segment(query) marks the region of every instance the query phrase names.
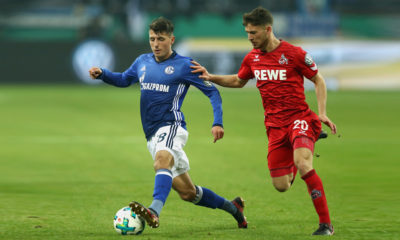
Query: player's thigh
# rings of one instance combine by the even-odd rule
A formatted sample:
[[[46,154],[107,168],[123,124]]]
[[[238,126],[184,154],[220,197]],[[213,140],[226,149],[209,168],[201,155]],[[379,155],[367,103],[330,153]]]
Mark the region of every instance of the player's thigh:
[[[287,144],[274,149],[268,152],[268,169],[269,167],[271,177],[274,178],[284,176],[289,174],[293,172],[294,163],[293,158],[293,150],[289,143]]]
[[[313,155],[312,150],[306,147],[299,147],[294,150],[294,160],[295,164],[299,171],[301,176],[305,175],[308,172],[313,169]],[[297,138],[296,141],[300,140],[300,138]]]
[[[163,150],[161,150],[157,152],[156,153],[154,161],[154,168],[155,170],[162,169],[171,169],[174,164],[174,157],[169,151]]]
[[[168,152],[172,155],[173,159],[173,165],[171,169],[174,178],[186,172],[190,169],[189,165],[189,161],[183,149],[187,141],[188,137],[188,132],[183,128],[179,126],[172,125],[160,128],[148,143],[148,148],[154,160],[156,160],[157,153],[164,152]]]

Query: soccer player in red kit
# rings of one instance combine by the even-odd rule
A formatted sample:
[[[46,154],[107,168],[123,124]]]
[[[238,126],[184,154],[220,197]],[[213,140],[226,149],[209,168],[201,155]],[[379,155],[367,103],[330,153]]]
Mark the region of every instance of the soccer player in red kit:
[[[301,48],[294,46],[287,42],[276,38],[273,32],[273,18],[270,12],[260,6],[249,13],[243,14],[243,23],[249,39],[254,48],[245,57],[237,75],[217,75],[209,74],[206,68],[194,61],[193,72],[202,72],[201,78],[225,87],[239,88],[244,86],[249,80],[255,78],[261,95],[265,113],[265,123],[268,139],[268,165],[274,187],[281,192],[287,191],[293,183],[297,170],[305,182],[319,218],[319,227],[312,235],[333,235],[334,231],[331,222],[327,203],[322,182],[312,166],[314,145],[321,131],[321,122],[327,125],[331,130],[332,134],[336,134],[336,125],[327,117],[326,108],[327,91],[325,82],[311,56]],[[318,105],[318,115],[313,112],[305,101],[303,76],[309,79],[315,84],[315,89]]]

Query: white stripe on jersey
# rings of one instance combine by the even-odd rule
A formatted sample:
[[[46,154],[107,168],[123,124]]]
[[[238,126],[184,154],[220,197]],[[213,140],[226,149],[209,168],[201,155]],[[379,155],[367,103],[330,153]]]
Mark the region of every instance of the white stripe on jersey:
[[[176,120],[175,125],[181,125],[182,117],[181,113],[177,111],[179,107],[179,100],[183,93],[185,89],[185,84],[179,84],[178,88],[177,89],[176,94],[174,98],[171,110],[174,112],[175,120]]]

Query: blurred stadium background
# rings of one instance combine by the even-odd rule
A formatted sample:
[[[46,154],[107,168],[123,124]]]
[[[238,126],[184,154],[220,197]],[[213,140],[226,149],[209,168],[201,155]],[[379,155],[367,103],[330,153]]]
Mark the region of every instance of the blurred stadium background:
[[[149,52],[147,27],[151,20],[163,14],[175,22],[177,41],[174,48],[180,53],[191,56],[215,73],[236,73],[243,57],[251,48],[241,23],[242,14],[260,5],[270,9],[274,15],[276,35],[309,51],[315,59],[331,90],[328,99],[328,114],[338,127],[339,134],[317,143],[315,166],[324,181],[336,231],[335,239],[400,239],[400,193],[396,190],[400,181],[399,166],[400,70],[400,0],[390,0],[178,0],[0,0],[0,217],[0,239],[85,239],[107,240],[120,238],[112,229],[113,214],[132,199],[150,203],[154,176],[140,121],[139,102],[140,96],[139,87],[119,89],[88,79],[88,69],[92,66],[101,66],[116,71],[125,71],[139,54]],[[154,232],[148,228],[144,234],[146,239],[305,239],[316,228],[316,217],[303,183],[298,178],[292,190],[283,195],[276,193],[271,184],[266,164],[266,138],[261,103],[258,90],[254,87],[240,90],[220,89],[223,98],[225,138],[213,145],[210,130],[212,112],[208,100],[199,90],[190,91],[183,106],[190,134],[185,150],[190,158],[192,180],[230,198],[240,193],[246,200],[246,214],[251,224],[249,231],[238,231],[227,214],[182,203],[175,193],[170,194],[160,229]],[[308,91],[306,95],[312,109],[316,109],[315,93]]]
[[[219,73],[235,73],[238,69],[243,56],[251,49],[240,21],[242,14],[260,5],[270,9],[275,17],[275,30],[278,37],[302,46],[311,53],[327,80],[329,89],[389,89],[400,88],[400,3],[396,0],[382,0],[378,2],[370,0],[192,0],[54,0],[0,0],[0,43],[2,84],[18,84],[23,83],[38,84],[69,83],[73,84],[92,83],[87,76],[88,67],[96,65],[109,68],[115,71],[124,71],[139,54],[150,51],[147,40],[147,27],[151,20],[161,15],[173,20],[175,24],[177,40],[175,48],[179,53],[191,56],[209,68],[210,72]]]

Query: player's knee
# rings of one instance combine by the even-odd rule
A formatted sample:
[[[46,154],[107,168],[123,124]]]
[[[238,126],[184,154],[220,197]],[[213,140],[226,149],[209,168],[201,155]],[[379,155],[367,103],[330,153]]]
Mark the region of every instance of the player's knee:
[[[298,169],[301,175],[305,175],[303,174],[306,173],[311,170],[312,170],[312,162],[305,159],[301,159],[301,160],[296,161],[296,166]]]
[[[289,191],[289,189],[291,185],[289,182],[279,182],[277,183],[273,183],[273,185],[277,191],[282,192],[286,192],[288,189]]]
[[[169,166],[168,162],[164,161],[160,160],[162,161],[155,161],[153,165],[155,171],[159,170],[160,169],[170,169]]]
[[[183,191],[179,192],[179,195],[182,200],[191,202],[195,199],[196,195],[196,190],[194,189],[186,189]]]
[[[282,192],[287,192],[285,191],[289,190],[290,186],[289,184],[286,186],[274,186],[277,191]]]

